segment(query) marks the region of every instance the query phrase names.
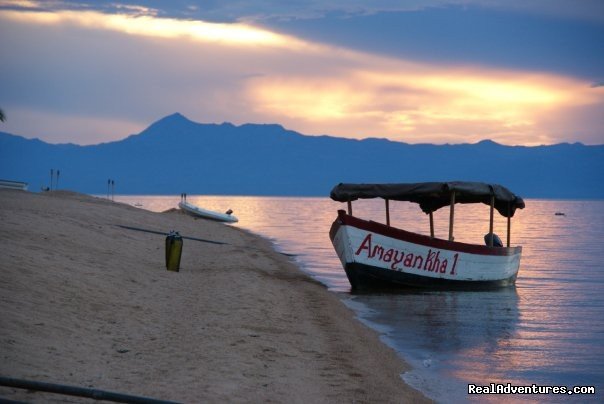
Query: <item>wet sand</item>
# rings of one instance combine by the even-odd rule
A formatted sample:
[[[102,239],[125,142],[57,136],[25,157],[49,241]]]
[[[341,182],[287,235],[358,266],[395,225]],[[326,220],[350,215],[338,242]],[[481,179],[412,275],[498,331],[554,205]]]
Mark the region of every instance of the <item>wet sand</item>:
[[[380,342],[378,335],[361,324],[336,296],[300,271],[288,258],[274,251],[268,241],[235,227],[190,217],[177,212],[155,213],[94,197],[62,191],[40,194],[0,189],[0,239],[3,252],[0,264],[0,376],[80,386],[181,402],[428,402],[422,395],[405,384],[399,376],[408,368],[391,349]],[[221,245],[185,239],[180,273],[165,270],[165,236],[126,229],[119,225],[165,232],[176,229],[186,236],[226,243]],[[0,387],[0,398],[38,402],[91,402],[66,396]]]

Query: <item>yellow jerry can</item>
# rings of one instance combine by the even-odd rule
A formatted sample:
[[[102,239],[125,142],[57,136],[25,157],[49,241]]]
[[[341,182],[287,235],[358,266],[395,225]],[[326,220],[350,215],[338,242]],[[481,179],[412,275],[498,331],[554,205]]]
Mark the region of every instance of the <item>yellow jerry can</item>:
[[[182,252],[183,240],[179,233],[172,230],[166,238],[166,266],[167,270],[172,271],[178,272],[179,270]]]

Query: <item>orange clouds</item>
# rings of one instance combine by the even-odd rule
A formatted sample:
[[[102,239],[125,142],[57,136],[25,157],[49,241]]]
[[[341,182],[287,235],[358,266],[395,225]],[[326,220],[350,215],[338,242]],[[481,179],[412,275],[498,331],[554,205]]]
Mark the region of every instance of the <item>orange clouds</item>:
[[[122,34],[145,41],[145,52],[121,50],[128,55],[128,69],[154,78],[155,97],[148,97],[149,83],[142,80],[139,73],[125,86],[116,86],[115,91],[129,91],[115,96],[142,110],[179,111],[194,119],[207,121],[256,122],[280,123],[291,129],[310,134],[328,134],[347,137],[382,137],[413,143],[425,142],[444,143],[474,142],[487,138],[506,144],[546,144],[569,140],[569,128],[580,126],[592,134],[601,129],[596,123],[589,127],[593,112],[586,114],[577,111],[592,111],[604,104],[604,87],[592,87],[582,80],[546,73],[505,70],[480,66],[451,66],[397,59],[315,43],[245,24],[210,23],[157,17],[152,10],[137,9],[135,14],[105,14],[93,11],[57,11],[53,12],[0,10],[0,18],[15,24],[66,28],[63,34],[72,42],[80,40],[75,31],[111,32],[107,40],[115,40]],[[54,124],[63,116],[73,115],[71,111],[63,111],[51,119],[55,106],[36,106],[39,116]],[[83,74],[81,79],[90,87],[89,110],[95,110],[95,89],[90,78]],[[145,122],[148,117],[136,116],[134,110],[131,117],[108,117],[109,121]],[[123,67],[101,72],[109,77],[119,77],[126,72]],[[65,85],[77,85],[75,74],[65,78]],[[166,42],[172,54],[183,60],[170,60],[166,56]],[[94,59],[98,54],[92,49],[83,58]],[[55,42],[52,47],[59,57],[61,44]],[[149,38],[160,38],[163,46],[158,46]],[[102,125],[103,116],[93,121]],[[122,47],[135,45],[120,43]],[[18,49],[19,43],[10,45]]]
[[[303,42],[289,37],[243,24],[210,23],[201,21],[195,21],[161,18],[152,15],[150,10],[140,9],[138,15],[120,14],[106,14],[94,11],[74,11],[66,10],[50,12],[42,11],[0,11],[0,16],[12,20],[27,23],[55,25],[71,25],[93,29],[116,31],[127,34],[172,39],[189,39],[204,42],[212,42],[227,45],[241,45],[248,46],[252,45],[282,47],[303,46]]]
[[[479,68],[457,70],[445,67],[414,65],[402,62],[398,69],[393,69],[390,61],[380,62],[378,58],[373,58],[371,65],[345,71],[341,75],[320,77],[261,77],[250,82],[249,93],[258,111],[284,117],[293,124],[296,120],[302,122],[306,131],[316,132],[312,127],[330,127],[333,134],[358,137],[376,136],[412,142],[444,142],[477,141],[487,137],[506,144],[538,144],[555,142],[554,137],[543,133],[541,126],[551,114],[563,114],[567,107],[595,104],[604,100],[582,81],[550,75]],[[368,59],[362,55],[357,55],[359,61]]]

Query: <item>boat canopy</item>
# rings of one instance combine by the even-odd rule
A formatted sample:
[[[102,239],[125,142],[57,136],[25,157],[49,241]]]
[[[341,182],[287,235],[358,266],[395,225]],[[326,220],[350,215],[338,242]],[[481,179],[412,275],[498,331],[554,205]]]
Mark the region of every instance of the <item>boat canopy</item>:
[[[347,184],[341,183],[332,189],[330,196],[334,201],[347,202],[362,199],[382,198],[387,200],[406,201],[418,203],[423,211],[428,214],[451,204],[451,194],[455,192],[455,203],[478,203],[491,204],[491,197],[494,197],[494,207],[503,217],[512,217],[517,209],[523,209],[525,204],[522,198],[516,195],[501,185],[476,182],[457,182],[434,182],[387,184]]]

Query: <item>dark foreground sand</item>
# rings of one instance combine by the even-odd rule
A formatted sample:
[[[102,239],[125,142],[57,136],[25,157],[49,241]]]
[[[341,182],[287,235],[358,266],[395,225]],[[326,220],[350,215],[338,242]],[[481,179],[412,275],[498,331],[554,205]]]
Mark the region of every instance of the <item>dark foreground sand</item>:
[[[377,335],[354,319],[352,312],[324,287],[299,271],[287,258],[273,251],[268,241],[236,228],[175,213],[154,213],[84,195],[61,191],[41,194],[0,189],[0,241],[2,248],[0,267],[0,376],[81,386],[183,402],[369,402],[420,402],[428,400],[402,382],[399,375],[407,368],[388,347],[381,343]],[[185,240],[180,273],[165,271],[164,236],[123,229],[117,224],[161,231],[178,230],[184,235],[229,243],[221,245]],[[0,387],[0,398],[38,402],[90,402],[72,397]]]

